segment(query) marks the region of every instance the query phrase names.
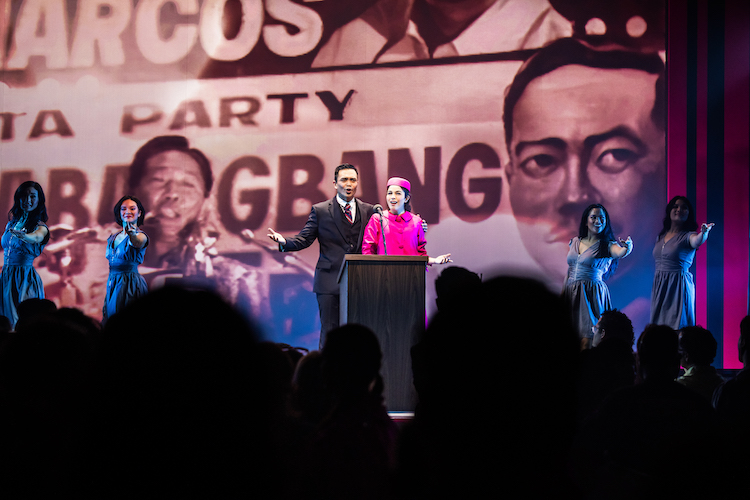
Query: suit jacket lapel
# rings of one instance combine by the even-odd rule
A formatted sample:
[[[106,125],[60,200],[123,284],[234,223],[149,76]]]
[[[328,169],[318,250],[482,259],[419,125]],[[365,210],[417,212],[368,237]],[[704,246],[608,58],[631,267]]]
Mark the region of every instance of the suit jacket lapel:
[[[341,208],[339,204],[337,199],[334,197],[329,204],[329,213],[336,227],[340,234],[342,239],[346,240],[345,233],[344,218],[336,211],[341,212]]]
[[[357,241],[357,249],[361,251],[363,239],[364,230],[369,220],[366,220],[363,206],[361,200],[355,199],[357,206],[357,212],[356,216],[360,218],[361,223]]]

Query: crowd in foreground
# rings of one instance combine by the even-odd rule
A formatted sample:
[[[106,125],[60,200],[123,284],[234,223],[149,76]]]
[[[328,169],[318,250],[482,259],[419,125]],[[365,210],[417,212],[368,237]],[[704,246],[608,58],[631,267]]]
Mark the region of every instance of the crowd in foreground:
[[[623,313],[610,310],[597,325],[592,348],[582,351],[565,302],[536,281],[504,276],[478,283],[449,267],[437,282],[439,311],[412,350],[413,383],[420,399],[413,420],[399,426],[388,416],[382,397],[381,349],[373,332],[360,325],[345,325],[329,333],[322,350],[306,354],[288,346],[261,341],[256,329],[220,299],[208,292],[166,288],[150,292],[110,318],[104,328],[75,309],[56,309],[52,302],[38,298],[22,303],[15,332],[4,331],[0,343],[0,486],[4,499],[71,496],[79,498],[297,498],[334,499],[469,498],[629,498],[743,497],[748,462],[750,386],[746,369],[725,383],[710,366],[717,344],[704,329],[687,329],[679,333],[666,326],[650,325],[639,337],[634,354],[632,325]],[[747,368],[750,318],[743,320],[738,355]]]

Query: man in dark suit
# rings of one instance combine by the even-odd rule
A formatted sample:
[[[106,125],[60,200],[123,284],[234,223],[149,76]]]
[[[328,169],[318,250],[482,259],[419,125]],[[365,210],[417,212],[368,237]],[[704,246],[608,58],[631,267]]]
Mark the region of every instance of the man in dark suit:
[[[355,199],[358,182],[358,171],[352,164],[344,163],[336,168],[333,183],[337,193],[334,198],[314,205],[305,226],[297,235],[286,238],[269,227],[268,236],[279,244],[279,251],[297,251],[308,247],[318,238],[320,253],[315,272],[313,290],[316,294],[319,306],[321,325],[320,348],[324,343],[326,333],[339,326],[339,288],[337,279],[345,254],[360,254],[364,229],[373,212],[373,205]]]

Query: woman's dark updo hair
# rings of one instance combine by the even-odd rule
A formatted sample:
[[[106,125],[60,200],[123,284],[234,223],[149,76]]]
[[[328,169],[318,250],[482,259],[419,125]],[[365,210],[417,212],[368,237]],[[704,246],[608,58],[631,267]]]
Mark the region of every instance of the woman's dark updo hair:
[[[17,189],[14,194],[14,202],[13,206],[8,213],[8,218],[11,223],[14,224],[21,220],[24,214],[24,210],[21,206],[21,198],[28,189],[32,188],[36,190],[38,194],[38,200],[37,207],[29,213],[24,228],[27,233],[34,231],[40,222],[46,223],[48,219],[48,215],[46,209],[46,199],[41,185],[33,181],[24,181]],[[45,244],[49,241],[49,231],[42,243]]]
[[[115,205],[113,211],[114,215],[114,219],[117,224],[121,226],[123,222],[121,216],[120,211],[122,203],[127,200],[131,200],[135,202],[139,210],[139,216],[137,220],[137,225],[140,227],[144,222],[146,212],[144,207],[139,199],[135,197],[130,195],[126,195],[121,198]]]

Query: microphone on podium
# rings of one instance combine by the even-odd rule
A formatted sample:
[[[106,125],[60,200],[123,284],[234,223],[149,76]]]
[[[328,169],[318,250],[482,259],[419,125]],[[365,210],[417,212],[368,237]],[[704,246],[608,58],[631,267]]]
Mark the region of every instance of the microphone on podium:
[[[386,242],[383,225],[384,224],[383,219],[383,208],[379,203],[373,206],[374,212],[380,215],[381,234],[383,241],[383,245],[384,255],[388,255]]]

